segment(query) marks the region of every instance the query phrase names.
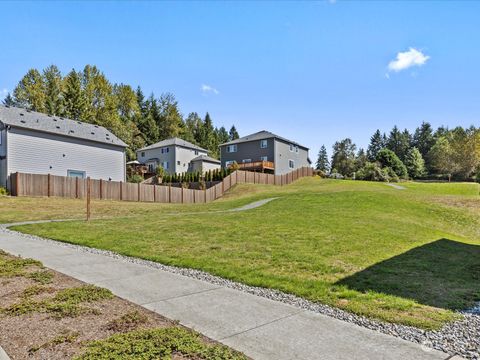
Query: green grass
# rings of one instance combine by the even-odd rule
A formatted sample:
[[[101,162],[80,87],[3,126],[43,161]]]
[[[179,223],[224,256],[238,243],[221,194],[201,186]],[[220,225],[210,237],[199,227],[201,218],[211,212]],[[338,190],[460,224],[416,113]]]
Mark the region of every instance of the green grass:
[[[226,360],[246,360],[245,356],[221,345],[208,344],[202,339],[198,333],[179,327],[169,327],[160,329],[140,330],[127,333],[114,335],[104,340],[95,341],[89,344],[86,351],[74,359],[78,360],[103,359],[121,360],[138,359],[171,359],[173,355],[180,354],[187,358],[211,360],[211,359]]]
[[[477,184],[403,183],[407,190],[397,190],[380,183],[356,181],[323,180],[316,178],[306,178],[287,186],[239,185],[219,202],[203,205],[165,205],[131,209],[128,213],[119,202],[116,217],[88,222],[51,223],[16,227],[20,231],[78,244],[115,251],[122,254],[156,261],[166,264],[201,269],[220,276],[252,285],[273,288],[373,318],[434,330],[458,317],[453,311],[470,307],[480,299],[480,210]],[[258,209],[233,213],[207,213],[211,211],[236,207],[260,199],[274,196],[280,198]]]

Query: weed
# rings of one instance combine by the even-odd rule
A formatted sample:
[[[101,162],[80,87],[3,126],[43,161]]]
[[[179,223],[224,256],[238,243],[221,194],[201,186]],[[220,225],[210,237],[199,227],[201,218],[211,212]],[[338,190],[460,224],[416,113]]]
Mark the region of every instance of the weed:
[[[25,276],[41,284],[47,284],[52,282],[53,277],[53,273],[47,270],[40,270],[42,271],[37,271],[29,273]]]
[[[65,331],[63,334],[59,335],[52,339],[40,345],[36,346],[34,346],[27,351],[31,354],[32,354],[38,351],[38,350],[52,347],[65,343],[72,343],[77,340],[81,333],[77,332]]]
[[[132,330],[136,328],[140,325],[147,323],[148,317],[136,310],[124,315],[118,318],[113,320],[107,324],[106,329],[117,332],[123,332]]]
[[[53,299],[53,301],[58,302],[67,302],[77,304],[87,302],[93,302],[106,299],[109,299],[113,297],[113,295],[110,290],[92,285],[85,285],[78,287],[70,288],[59,291]]]

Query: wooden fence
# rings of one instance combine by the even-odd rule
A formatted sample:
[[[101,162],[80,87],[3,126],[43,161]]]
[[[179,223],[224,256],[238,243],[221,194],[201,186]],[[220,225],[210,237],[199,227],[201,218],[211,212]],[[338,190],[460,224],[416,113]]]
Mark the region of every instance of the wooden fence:
[[[16,196],[41,196],[48,197],[83,198],[87,197],[88,182],[90,182],[90,199],[170,203],[204,203],[213,201],[223,196],[223,194],[236,184],[248,183],[277,185],[281,186],[289,184],[300,178],[313,175],[313,168],[303,167],[284,175],[277,175],[237,170],[226,177],[216,185],[204,190],[187,189],[169,186],[130,183],[90,179],[83,179],[70,177],[21,173],[15,173],[11,175],[11,195]]]

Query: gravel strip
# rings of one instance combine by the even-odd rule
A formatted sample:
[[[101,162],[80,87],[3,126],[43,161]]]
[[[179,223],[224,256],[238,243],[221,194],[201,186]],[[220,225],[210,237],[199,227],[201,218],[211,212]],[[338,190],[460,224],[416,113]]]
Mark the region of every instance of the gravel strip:
[[[104,255],[113,258],[162,270],[208,282],[217,285],[234,289],[291,305],[298,308],[311,311],[329,316],[389,335],[395,336],[406,340],[421,344],[428,348],[433,348],[454,355],[459,355],[469,359],[480,360],[480,304],[473,309],[460,313],[463,319],[447,324],[439,331],[426,331],[413,327],[374,320],[350,313],[343,310],[326,305],[309,301],[296,296],[275,290],[249,286],[209,274],[203,271],[164,265],[154,262],[125,256],[109,251],[86,247],[47,239],[10,230],[0,226],[0,231],[39,241],[44,241],[84,252]]]

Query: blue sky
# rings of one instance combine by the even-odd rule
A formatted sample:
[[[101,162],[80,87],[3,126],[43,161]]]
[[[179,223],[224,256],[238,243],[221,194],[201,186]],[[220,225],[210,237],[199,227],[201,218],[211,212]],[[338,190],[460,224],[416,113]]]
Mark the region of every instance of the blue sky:
[[[30,67],[41,69],[53,63],[65,73],[72,68],[81,69],[86,64],[95,64],[113,81],[142,87],[145,93],[172,92],[178,98],[183,115],[195,110],[201,114],[209,111],[216,125],[236,125],[241,135],[266,129],[311,147],[311,157],[315,158],[321,143],[329,148],[338,139],[350,137],[360,146],[367,146],[370,135],[378,128],[387,132],[395,124],[402,128],[414,129],[422,121],[429,121],[435,126],[478,125],[480,117],[480,21],[480,2],[359,2],[339,0],[335,2],[107,2],[0,3],[0,19],[2,38],[0,56],[0,94],[12,89]]]

